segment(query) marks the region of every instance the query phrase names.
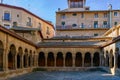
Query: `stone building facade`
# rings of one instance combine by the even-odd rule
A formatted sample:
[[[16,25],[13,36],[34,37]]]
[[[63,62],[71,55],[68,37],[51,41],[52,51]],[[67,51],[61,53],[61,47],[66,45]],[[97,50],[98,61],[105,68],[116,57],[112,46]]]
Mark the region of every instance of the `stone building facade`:
[[[112,6],[110,5],[111,8],[108,10],[90,10],[90,7],[85,6],[86,0],[68,0],[68,8],[63,10],[58,9],[58,11],[56,13],[56,31],[57,29],[56,34],[57,36],[68,35],[69,33],[69,36],[100,36],[102,35],[113,26],[116,26],[120,21],[119,16],[120,18],[119,12],[120,14],[120,10],[112,10]],[[72,33],[71,31],[72,29]],[[77,32],[79,33],[76,33]]]
[[[27,40],[30,36],[27,35],[33,34],[31,33],[36,34],[35,32],[37,31],[41,31],[43,38],[50,38],[54,36],[54,27],[52,23],[48,22],[48,21],[43,19],[39,17],[27,10],[23,8],[15,6],[4,4],[0,4],[0,11],[1,9],[0,16],[0,24],[5,27],[9,29],[15,30],[17,33],[21,35],[21,34],[25,33],[24,34],[24,36],[22,34],[22,36],[26,38],[26,36],[29,36],[27,38]],[[35,39],[33,38],[29,40]],[[24,32],[23,31],[24,29]]]

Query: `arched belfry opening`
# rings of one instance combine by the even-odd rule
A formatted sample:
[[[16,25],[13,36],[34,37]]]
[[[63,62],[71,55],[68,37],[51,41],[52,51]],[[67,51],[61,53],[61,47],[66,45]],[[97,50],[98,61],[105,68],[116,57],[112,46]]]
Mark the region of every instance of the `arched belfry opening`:
[[[12,70],[15,69],[15,61],[16,49],[15,45],[12,44],[10,47],[10,50],[8,54],[8,69]]]
[[[0,40],[0,71],[4,70],[3,69],[3,55],[4,49],[3,44]]]
[[[83,8],[85,6],[86,0],[68,0],[68,7],[71,8]]]

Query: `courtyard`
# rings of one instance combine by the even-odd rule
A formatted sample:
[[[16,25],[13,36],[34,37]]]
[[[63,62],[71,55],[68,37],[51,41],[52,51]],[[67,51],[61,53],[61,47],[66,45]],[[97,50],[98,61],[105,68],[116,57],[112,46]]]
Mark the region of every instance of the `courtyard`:
[[[118,76],[114,76],[104,71],[87,71],[83,72],[85,71],[78,72],[80,71],[75,72],[77,71],[37,71],[39,72],[35,72],[20,76],[9,79],[7,80],[120,80],[120,77]]]

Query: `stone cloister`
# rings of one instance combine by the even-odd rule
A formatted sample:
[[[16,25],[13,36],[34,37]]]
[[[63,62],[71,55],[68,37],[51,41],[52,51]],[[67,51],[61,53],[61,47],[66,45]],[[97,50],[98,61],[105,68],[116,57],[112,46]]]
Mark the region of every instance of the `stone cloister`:
[[[66,70],[68,69],[73,70],[77,69],[77,70],[97,67],[105,67],[115,74],[116,71],[115,70],[120,68],[120,41],[119,43],[120,38],[113,39],[111,42],[107,43],[103,41],[101,41],[101,39],[97,38],[97,41],[95,38],[85,41],[82,42],[82,40],[74,40],[67,39],[63,41],[64,40],[57,40],[57,42],[53,41],[44,41],[37,44],[35,44],[32,42],[23,38],[15,33],[2,27],[0,27],[0,70],[0,77],[4,77],[9,76],[14,74],[15,76],[21,74],[27,73],[32,71],[35,68],[44,68],[50,70],[59,70],[63,69]],[[104,39],[107,41],[109,40],[105,38],[101,38]],[[102,45],[98,45],[98,43],[100,44]],[[49,44],[51,45],[46,45]],[[66,44],[67,42],[67,46]],[[96,44],[97,42],[97,46]]]

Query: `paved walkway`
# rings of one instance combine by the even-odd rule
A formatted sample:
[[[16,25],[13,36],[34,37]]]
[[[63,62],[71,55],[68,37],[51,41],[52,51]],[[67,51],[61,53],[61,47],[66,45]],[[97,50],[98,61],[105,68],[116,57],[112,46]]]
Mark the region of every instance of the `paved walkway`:
[[[32,73],[17,77],[10,79],[7,80],[120,80],[120,77],[116,76],[111,76],[113,75],[103,72],[99,71],[89,72],[40,72],[42,71],[38,72]]]

